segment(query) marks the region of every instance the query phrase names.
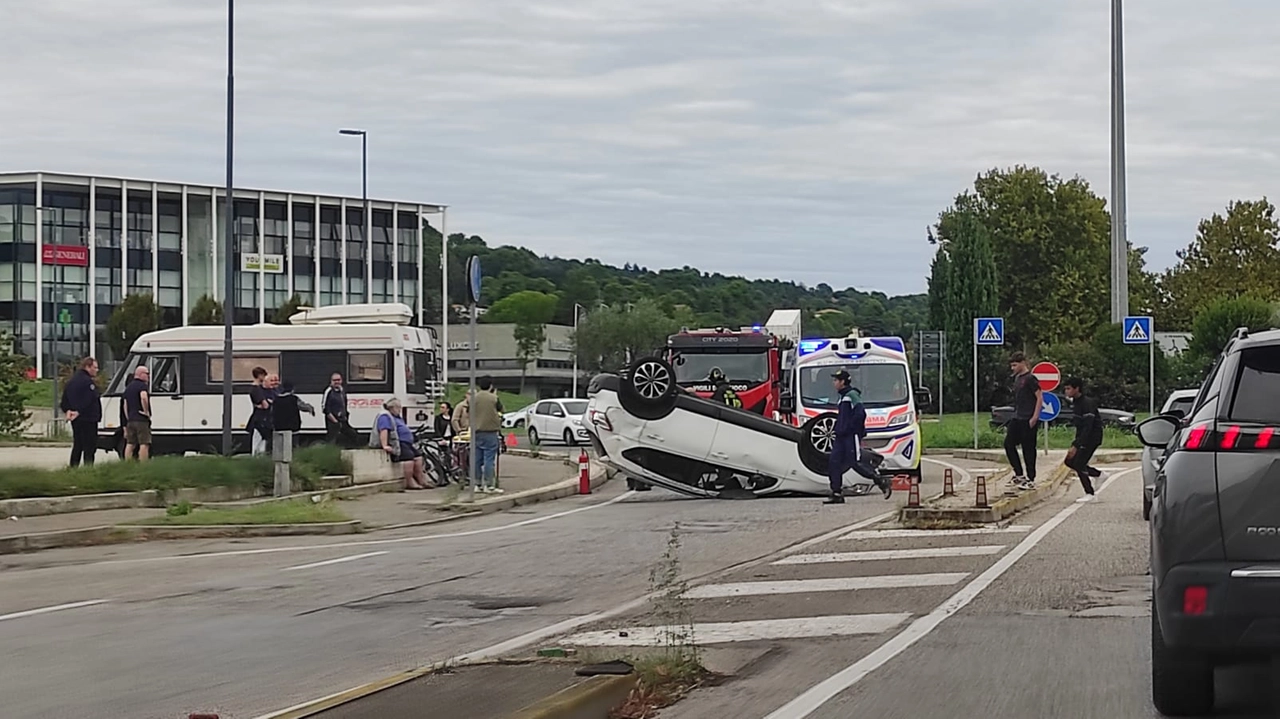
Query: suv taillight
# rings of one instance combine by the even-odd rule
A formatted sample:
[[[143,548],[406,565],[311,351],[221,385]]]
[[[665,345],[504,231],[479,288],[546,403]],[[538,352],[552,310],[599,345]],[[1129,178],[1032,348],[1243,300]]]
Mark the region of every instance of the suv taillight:
[[[1240,425],[1241,424],[1224,424],[1216,431],[1212,420],[1195,424],[1189,428],[1183,438],[1181,448],[1187,450],[1216,451],[1280,449],[1280,439],[1276,438],[1277,428]]]

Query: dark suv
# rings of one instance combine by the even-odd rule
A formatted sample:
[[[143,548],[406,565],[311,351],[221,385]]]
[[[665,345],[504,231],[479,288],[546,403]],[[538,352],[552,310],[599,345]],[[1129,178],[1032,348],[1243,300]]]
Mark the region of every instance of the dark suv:
[[[1214,708],[1214,666],[1267,660],[1280,670],[1280,329],[1254,333],[1237,330],[1200,389],[1188,412],[1152,417],[1136,429],[1144,445],[1167,450],[1166,458],[1156,477],[1151,522],[1151,573],[1153,578],[1152,645],[1152,688],[1155,707],[1166,716],[1208,715]]]

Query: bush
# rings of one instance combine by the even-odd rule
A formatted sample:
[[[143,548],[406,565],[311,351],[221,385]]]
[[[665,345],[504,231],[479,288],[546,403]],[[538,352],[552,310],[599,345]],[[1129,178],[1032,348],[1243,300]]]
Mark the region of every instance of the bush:
[[[925,449],[969,449],[974,448],[972,415],[957,415],[944,416],[941,421],[921,423],[922,441]],[[1004,430],[990,427],[988,415],[982,414],[979,418],[978,449],[1002,449],[1005,435]],[[1104,431],[1103,448],[1116,449],[1134,449],[1142,447],[1137,437],[1128,431],[1107,427]],[[1075,433],[1074,428],[1067,426],[1056,426],[1049,429],[1049,445],[1051,449],[1065,449],[1070,446]],[[1042,435],[1036,446],[1043,447]]]
[[[17,467],[0,468],[0,499],[156,490],[165,491],[183,488],[231,487],[241,489],[256,488],[264,493],[273,490],[274,473],[273,462],[267,457],[238,456],[229,458],[216,456],[159,457],[146,462],[111,462],[82,467],[52,470]],[[352,469],[337,446],[321,445],[299,449],[293,454],[292,475],[303,491],[315,490],[320,478],[327,475],[349,475]]]

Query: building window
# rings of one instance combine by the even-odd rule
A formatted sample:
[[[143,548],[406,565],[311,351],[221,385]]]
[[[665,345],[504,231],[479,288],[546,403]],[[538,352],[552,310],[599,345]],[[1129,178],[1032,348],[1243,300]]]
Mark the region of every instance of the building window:
[[[347,380],[352,383],[369,382],[381,383],[386,381],[387,352],[348,352],[348,367]]]
[[[179,252],[182,250],[182,229],[181,202],[179,197],[167,194],[161,195],[158,205],[158,221],[159,227],[158,246],[160,250]]]
[[[236,384],[249,384],[253,382],[252,372],[255,367],[261,367],[266,370],[268,374],[279,374],[280,354],[258,354],[246,355],[234,354],[232,364],[232,381]],[[214,385],[221,384],[223,380],[223,357],[221,353],[214,354],[207,355],[208,377],[207,384]]]

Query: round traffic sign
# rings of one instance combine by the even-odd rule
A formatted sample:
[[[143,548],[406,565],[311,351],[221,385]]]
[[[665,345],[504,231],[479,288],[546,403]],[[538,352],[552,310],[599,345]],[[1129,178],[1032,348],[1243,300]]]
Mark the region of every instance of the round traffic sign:
[[[1037,364],[1032,368],[1032,373],[1038,382],[1041,389],[1045,392],[1050,392],[1058,387],[1061,379],[1059,368],[1055,364],[1045,361]]]
[[[481,291],[482,273],[480,261],[478,257],[473,255],[468,259],[466,269],[468,281],[468,291],[470,299],[473,304],[478,304],[480,301]]]
[[[1057,418],[1061,411],[1061,402],[1057,395],[1051,394],[1043,394],[1043,401],[1039,415],[1039,420],[1043,422],[1049,422]]]

